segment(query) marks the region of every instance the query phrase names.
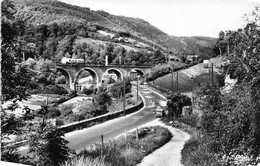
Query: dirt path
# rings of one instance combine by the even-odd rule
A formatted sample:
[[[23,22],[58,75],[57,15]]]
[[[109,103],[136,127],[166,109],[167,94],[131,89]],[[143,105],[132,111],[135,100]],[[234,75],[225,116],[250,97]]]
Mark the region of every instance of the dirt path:
[[[168,128],[171,132],[173,136],[171,140],[166,144],[162,147],[158,149],[149,155],[144,158],[140,164],[137,165],[140,166],[180,166],[182,165],[180,161],[181,159],[181,151],[185,142],[190,138],[190,135],[179,129],[178,129],[168,126],[165,125],[157,119],[156,120],[152,122],[145,125],[145,126],[149,126],[158,125]]]

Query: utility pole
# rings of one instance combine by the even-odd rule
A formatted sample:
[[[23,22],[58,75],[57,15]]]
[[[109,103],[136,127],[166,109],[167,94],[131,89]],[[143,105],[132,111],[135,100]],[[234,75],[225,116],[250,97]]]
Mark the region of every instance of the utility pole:
[[[193,110],[193,101],[194,103],[193,94],[193,87],[194,79],[195,78],[191,77],[192,83],[192,89],[191,87],[192,94],[191,98],[192,102],[192,106],[191,104]]]
[[[103,137],[104,139],[103,133],[101,136],[101,154],[100,155],[102,159],[103,157],[103,153],[104,145],[103,141],[104,143]]]
[[[176,71],[177,75],[176,82],[177,80],[177,92],[179,92],[178,81],[178,71]]]
[[[171,70],[171,77],[172,75],[171,82],[171,90],[173,93],[173,72],[172,68],[170,68]]]
[[[214,82],[214,80],[213,75],[214,77],[213,68],[213,63],[211,64],[212,70],[212,74],[211,79],[212,77],[212,86]]]
[[[123,87],[124,85],[123,92],[123,107],[124,117],[126,115],[125,110],[125,79],[123,77]]]
[[[137,103],[139,98],[138,91],[138,85],[139,77],[137,75]]]

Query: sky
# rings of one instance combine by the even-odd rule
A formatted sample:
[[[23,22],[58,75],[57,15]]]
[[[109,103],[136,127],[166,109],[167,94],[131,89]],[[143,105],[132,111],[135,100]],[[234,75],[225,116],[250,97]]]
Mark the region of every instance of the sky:
[[[60,1],[71,4],[84,7],[88,7],[92,10],[103,10],[111,14],[124,16],[141,18],[147,21],[169,35],[178,36],[201,36],[218,37],[219,32],[222,30],[236,30],[243,27],[245,23],[243,15],[252,11],[255,6],[260,6],[260,0],[60,0]]]

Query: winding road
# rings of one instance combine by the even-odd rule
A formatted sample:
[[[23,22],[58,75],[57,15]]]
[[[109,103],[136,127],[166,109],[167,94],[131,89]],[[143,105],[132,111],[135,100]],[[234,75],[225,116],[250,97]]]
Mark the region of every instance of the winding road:
[[[155,116],[155,108],[166,108],[166,100],[160,95],[152,91],[144,86],[139,86],[139,93],[142,98],[144,102],[144,107],[140,110],[134,113],[130,114],[126,116],[115,119],[84,129],[71,132],[65,134],[65,139],[69,141],[68,147],[78,152],[88,147],[89,147],[95,143],[99,143],[101,140],[101,135],[103,135],[105,141],[112,139],[128,131],[136,128],[141,125],[145,124],[156,119]],[[24,146],[20,148],[19,153],[25,156],[28,150],[28,146]]]
[[[142,125],[155,119],[155,109],[160,108],[166,108],[166,100],[160,95],[152,91],[144,86],[139,86],[139,93],[144,101],[144,107],[139,111],[126,116],[111,120],[101,124],[88,128],[71,132],[65,134],[65,139],[69,141],[69,147],[77,152],[86,148],[90,146],[94,143],[98,143],[101,139],[101,135],[105,136],[104,137],[104,141],[111,139],[128,131],[136,128]]]
[[[68,147],[78,152],[89,147],[95,143],[100,143],[102,134],[104,137],[104,141],[110,140],[125,133],[125,131],[133,130],[138,127],[160,125],[168,128],[173,135],[171,141],[144,158],[138,166],[181,166],[180,160],[181,158],[181,150],[185,142],[190,136],[182,130],[174,128],[169,126],[165,126],[162,122],[155,118],[155,110],[158,108],[166,109],[166,99],[159,94],[151,90],[145,86],[139,86],[139,93],[142,98],[144,102],[144,107],[140,110],[136,112],[126,116],[115,119],[84,129],[71,132],[65,134],[65,139],[69,141]],[[19,150],[22,155],[25,155],[28,150],[28,147],[24,147],[24,148]]]

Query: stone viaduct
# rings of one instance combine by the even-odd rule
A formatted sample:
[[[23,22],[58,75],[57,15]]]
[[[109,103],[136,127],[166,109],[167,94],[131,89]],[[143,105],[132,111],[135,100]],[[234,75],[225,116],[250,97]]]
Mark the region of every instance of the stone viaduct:
[[[108,66],[102,65],[93,65],[85,64],[77,63],[79,64],[74,63],[76,64],[56,64],[55,66],[56,70],[61,72],[66,78],[66,81],[69,86],[71,90],[77,90],[77,87],[80,75],[84,70],[89,72],[93,79],[93,83],[96,87],[100,86],[102,82],[103,74],[112,73],[116,74],[118,80],[123,80],[124,77],[130,77],[137,74],[141,76],[151,69],[152,66],[142,66],[122,65],[106,65]]]

